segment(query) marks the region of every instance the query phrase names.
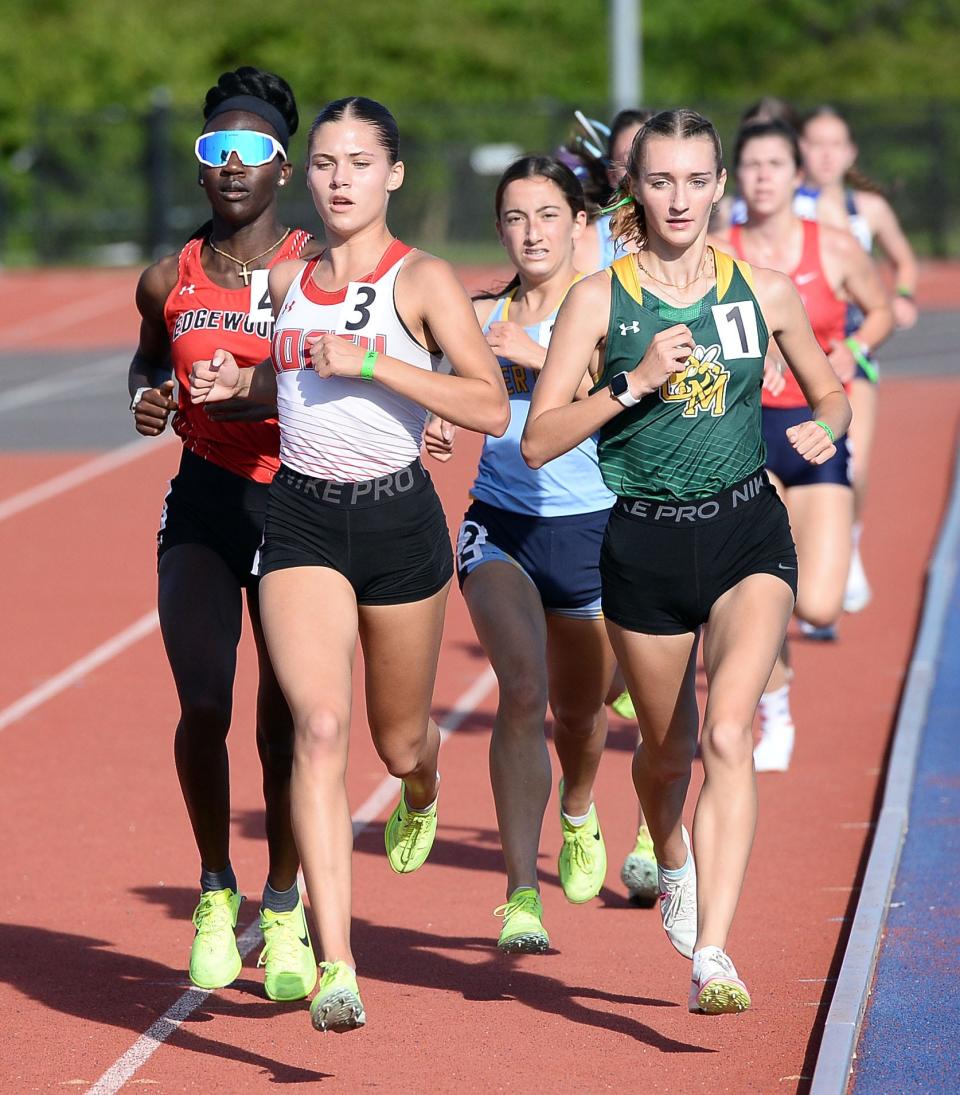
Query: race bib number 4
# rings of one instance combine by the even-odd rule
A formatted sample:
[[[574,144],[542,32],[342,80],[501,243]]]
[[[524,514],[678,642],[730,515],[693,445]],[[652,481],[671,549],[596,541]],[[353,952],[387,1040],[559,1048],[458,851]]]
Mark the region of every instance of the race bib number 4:
[[[249,316],[252,321],[257,322],[263,321],[272,322],[273,318],[273,310],[268,286],[269,272],[268,269],[250,271],[250,295]]]

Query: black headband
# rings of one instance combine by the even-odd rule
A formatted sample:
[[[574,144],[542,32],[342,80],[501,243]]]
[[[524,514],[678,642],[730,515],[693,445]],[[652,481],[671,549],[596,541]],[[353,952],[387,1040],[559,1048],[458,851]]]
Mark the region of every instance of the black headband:
[[[221,114],[232,111],[241,111],[257,115],[267,122],[275,131],[283,147],[287,150],[290,138],[290,132],[286,121],[281,113],[272,105],[253,95],[240,94],[227,98],[211,111],[206,120],[208,123]]]

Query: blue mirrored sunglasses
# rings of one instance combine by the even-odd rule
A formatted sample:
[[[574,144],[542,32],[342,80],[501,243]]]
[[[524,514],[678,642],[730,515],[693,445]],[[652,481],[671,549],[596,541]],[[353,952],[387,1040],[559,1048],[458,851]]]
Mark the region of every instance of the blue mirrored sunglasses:
[[[229,160],[231,153],[235,153],[243,165],[250,167],[260,166],[269,162],[277,155],[286,161],[286,154],[280,142],[272,136],[256,131],[237,131],[226,130],[204,133],[195,142],[195,154],[200,163],[208,167],[221,167]]]

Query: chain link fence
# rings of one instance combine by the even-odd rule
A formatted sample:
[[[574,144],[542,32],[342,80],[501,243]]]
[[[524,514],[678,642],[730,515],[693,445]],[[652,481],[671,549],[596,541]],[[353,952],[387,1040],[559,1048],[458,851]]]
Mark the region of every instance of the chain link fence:
[[[159,89],[145,112],[115,107],[93,114],[73,115],[47,110],[37,115],[34,142],[14,155],[0,175],[0,264],[137,264],[176,249],[209,214],[191,149],[199,128],[198,112],[172,108],[166,91]],[[407,174],[403,187],[391,200],[391,227],[403,238],[458,261],[497,259],[499,252],[492,233],[492,199],[498,173],[516,154],[554,150],[572,131],[574,105],[596,118],[607,114],[598,104],[540,101],[465,107],[442,106],[396,107]],[[884,188],[919,253],[941,257],[960,252],[960,220],[956,203],[960,165],[960,114],[931,101],[925,104],[840,104],[860,148],[859,167]],[[282,197],[281,214],[285,222],[318,230],[318,219],[304,187],[305,134],[314,111],[305,103],[303,128],[294,139],[290,152],[298,172]],[[718,102],[697,104],[717,125],[729,148],[743,104]]]

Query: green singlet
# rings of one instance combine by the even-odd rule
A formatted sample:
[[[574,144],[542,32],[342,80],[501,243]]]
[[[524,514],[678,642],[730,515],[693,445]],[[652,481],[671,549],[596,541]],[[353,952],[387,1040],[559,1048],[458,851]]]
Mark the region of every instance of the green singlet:
[[[752,288],[752,271],[747,264],[715,249],[716,285],[702,299],[687,307],[674,307],[641,287],[635,255],[625,255],[609,268],[612,295],[604,367],[594,391],[608,384],[614,374],[635,369],[656,333],[682,322],[691,330],[696,345],[684,370],[675,373],[658,391],[645,396],[639,404],[620,413],[601,429],[597,455],[605,486],[619,496],[683,501],[711,496],[747,478],[765,464],[765,450],[761,429],[761,390],[768,331]]]

